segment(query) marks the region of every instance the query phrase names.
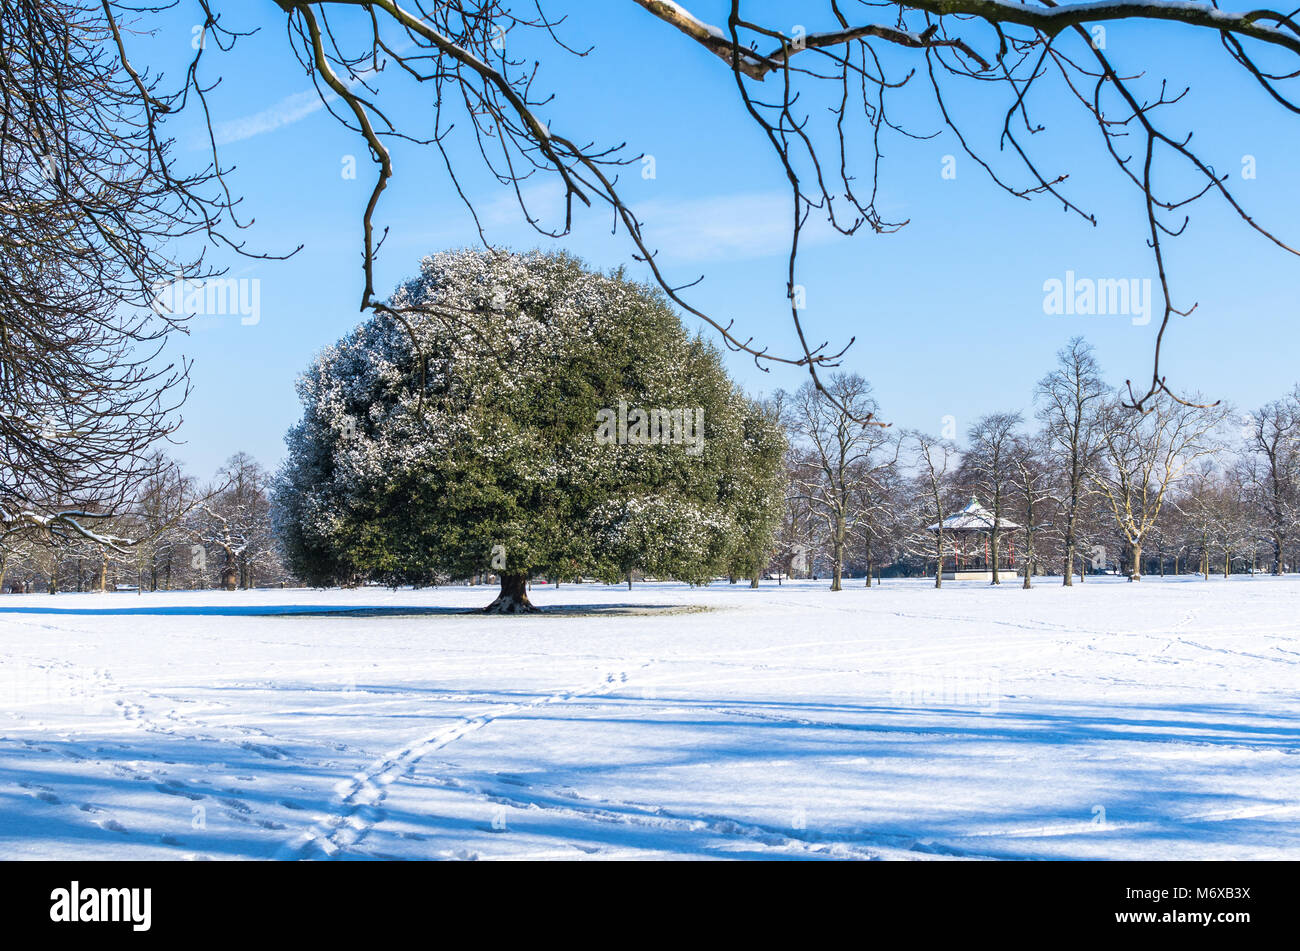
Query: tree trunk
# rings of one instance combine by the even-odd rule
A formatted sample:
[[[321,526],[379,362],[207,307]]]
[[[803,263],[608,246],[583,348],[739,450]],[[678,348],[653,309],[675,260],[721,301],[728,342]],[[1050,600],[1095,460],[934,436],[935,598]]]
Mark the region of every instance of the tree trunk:
[[[991,562],[991,583],[995,585],[1000,584],[1000,578],[998,560],[999,562],[999,533],[996,529],[997,516],[995,514],[995,528],[990,534],[990,541],[989,550]]]
[[[1074,545],[1071,541],[1066,547],[1064,567],[1063,582],[1063,586],[1072,586],[1075,555],[1075,550]]]
[[[535,613],[540,610],[529,601],[527,590],[527,574],[502,574],[500,580],[500,593],[494,601],[482,610],[487,614],[516,614]]]
[[[1129,578],[1130,582],[1141,581],[1141,565],[1142,549],[1140,544],[1131,545],[1131,562]]]
[[[236,566],[233,560],[227,557],[222,569],[222,585],[225,590],[232,591],[236,590],[239,578],[239,574]]]
[[[845,524],[842,518],[837,518],[834,527],[834,531],[832,552],[833,558],[831,591],[842,591],[842,566],[844,547]]]
[[[750,588],[760,588],[761,569],[755,569],[755,570],[750,580]]]

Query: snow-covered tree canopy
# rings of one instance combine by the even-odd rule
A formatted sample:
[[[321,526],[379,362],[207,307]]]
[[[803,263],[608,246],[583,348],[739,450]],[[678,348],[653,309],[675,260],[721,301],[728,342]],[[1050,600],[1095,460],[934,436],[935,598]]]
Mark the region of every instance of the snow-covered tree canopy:
[[[460,251],[426,257],[419,275],[394,293],[394,307],[418,306],[418,316],[406,321],[381,312],[319,356],[298,384],[305,415],[287,436],[289,455],[276,490],[279,527],[296,574],[316,584],[349,583],[364,579],[413,584],[490,572],[515,582],[537,574],[566,578],[588,573],[611,581],[635,570],[700,582],[737,565],[749,566],[767,545],[780,508],[779,465],[785,446],[782,430],[728,379],[715,346],[688,335],[660,293],[615,275],[593,274],[569,256]],[[667,414],[657,434],[644,417]]]

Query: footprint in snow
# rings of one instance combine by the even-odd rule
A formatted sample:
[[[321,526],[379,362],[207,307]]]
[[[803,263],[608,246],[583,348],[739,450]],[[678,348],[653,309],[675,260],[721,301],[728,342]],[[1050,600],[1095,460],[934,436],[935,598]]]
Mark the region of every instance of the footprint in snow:
[[[248,742],[244,742],[239,745],[243,749],[269,759],[275,759],[282,760],[287,758],[287,754],[283,751],[274,747],[266,746]]]
[[[205,798],[203,794],[191,792],[183,788],[180,784],[174,781],[170,781],[164,784],[155,784],[155,788],[160,792],[170,795],[179,796],[190,800],[195,801]]]

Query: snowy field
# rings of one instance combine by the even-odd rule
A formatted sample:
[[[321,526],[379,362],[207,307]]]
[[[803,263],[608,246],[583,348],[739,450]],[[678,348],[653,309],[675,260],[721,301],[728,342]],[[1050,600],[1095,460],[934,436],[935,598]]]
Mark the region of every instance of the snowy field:
[[[1034,589],[898,581],[831,594],[823,583],[693,588],[676,585],[534,587],[535,603],[588,609],[541,617],[495,618],[458,613],[492,600],[491,588],[2,596],[0,610],[0,857],[81,859],[380,858],[1084,858],[1151,859],[1300,859],[1300,578],[1094,581],[1066,590],[1050,579]]]

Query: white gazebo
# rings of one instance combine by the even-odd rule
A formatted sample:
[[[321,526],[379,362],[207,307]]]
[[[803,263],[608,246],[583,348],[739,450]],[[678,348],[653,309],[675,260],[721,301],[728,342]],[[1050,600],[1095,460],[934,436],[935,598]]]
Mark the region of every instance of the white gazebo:
[[[992,580],[992,566],[990,542],[995,526],[1000,538],[1004,532],[1012,532],[1022,526],[1005,518],[996,518],[972,496],[969,503],[962,509],[942,520],[942,531],[949,540],[951,552],[945,556],[940,569],[944,580]],[[1012,573],[1016,570],[1013,533],[1007,535],[1007,544],[999,551],[998,570]],[[929,532],[939,533],[940,522],[927,527]]]

